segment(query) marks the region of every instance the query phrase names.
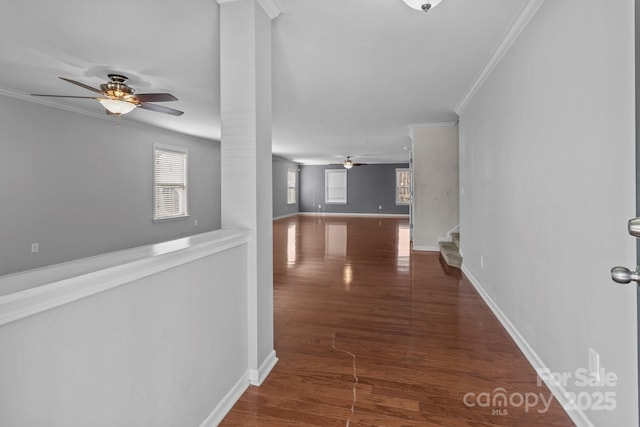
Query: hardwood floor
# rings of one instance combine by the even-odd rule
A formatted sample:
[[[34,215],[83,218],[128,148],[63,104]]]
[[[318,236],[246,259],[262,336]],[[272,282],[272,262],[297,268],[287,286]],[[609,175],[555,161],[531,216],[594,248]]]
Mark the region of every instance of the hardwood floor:
[[[545,409],[551,394],[544,385],[538,386],[536,373],[468,281],[458,273],[446,273],[437,253],[410,252],[408,220],[395,218],[362,218],[303,216],[274,221],[274,284],[275,346],[279,362],[261,387],[250,387],[223,421],[222,426],[532,426],[572,426],[570,419],[555,400]],[[501,406],[500,392],[511,402]],[[532,404],[527,409],[521,399],[527,399]]]

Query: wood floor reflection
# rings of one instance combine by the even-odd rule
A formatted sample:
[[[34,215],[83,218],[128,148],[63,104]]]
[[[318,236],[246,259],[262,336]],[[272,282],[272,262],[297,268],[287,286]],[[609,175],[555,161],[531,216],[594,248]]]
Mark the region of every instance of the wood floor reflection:
[[[470,284],[458,274],[447,274],[436,253],[410,252],[408,220],[400,218],[363,218],[299,216],[274,221],[274,284],[275,346],[279,362],[261,387],[250,387],[224,420],[222,426],[506,426],[573,426],[572,422],[554,399],[548,409],[542,401],[551,398],[548,389],[538,385],[536,373]],[[534,402],[533,395],[538,397],[538,403],[526,409],[520,398]],[[357,378],[354,404],[354,359]]]

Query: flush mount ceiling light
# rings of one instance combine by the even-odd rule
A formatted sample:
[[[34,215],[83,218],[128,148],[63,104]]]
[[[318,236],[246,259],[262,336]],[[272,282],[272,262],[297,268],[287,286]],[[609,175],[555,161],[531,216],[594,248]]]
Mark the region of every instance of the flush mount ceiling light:
[[[442,0],[403,0],[408,6],[414,9],[419,10],[426,12],[440,4]]]

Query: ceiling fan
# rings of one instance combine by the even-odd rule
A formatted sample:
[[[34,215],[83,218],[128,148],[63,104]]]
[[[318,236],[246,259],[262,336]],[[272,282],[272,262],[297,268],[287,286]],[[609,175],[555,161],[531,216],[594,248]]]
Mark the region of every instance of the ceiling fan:
[[[99,96],[74,96],[60,95],[32,94],[32,96],[68,98],[91,99],[96,99],[104,106],[108,115],[114,115],[119,116],[133,111],[136,107],[148,110],[177,116],[181,116],[185,112],[163,106],[150,103],[151,102],[159,102],[178,101],[176,97],[168,93],[156,93],[136,94],[134,89],[126,84],[128,77],[118,74],[108,74],[109,82],[100,85],[100,89],[95,88],[77,81],[59,76],[60,79],[79,86],[99,94]]]
[[[330,164],[333,165],[340,165],[344,167],[346,169],[350,169],[354,166],[359,166],[368,165],[365,163],[355,163],[351,160],[351,156],[347,156],[346,160],[343,163],[339,164]]]

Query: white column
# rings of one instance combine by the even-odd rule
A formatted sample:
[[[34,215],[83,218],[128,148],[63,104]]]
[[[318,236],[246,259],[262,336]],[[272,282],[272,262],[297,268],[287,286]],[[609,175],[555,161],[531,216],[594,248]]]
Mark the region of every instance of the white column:
[[[222,228],[239,228],[251,230],[253,235],[249,248],[247,271],[248,275],[248,361],[252,384],[259,385],[277,361],[273,343],[272,181],[271,108],[271,21],[283,11],[274,0],[218,0],[220,7],[221,118],[222,133],[221,142]]]

